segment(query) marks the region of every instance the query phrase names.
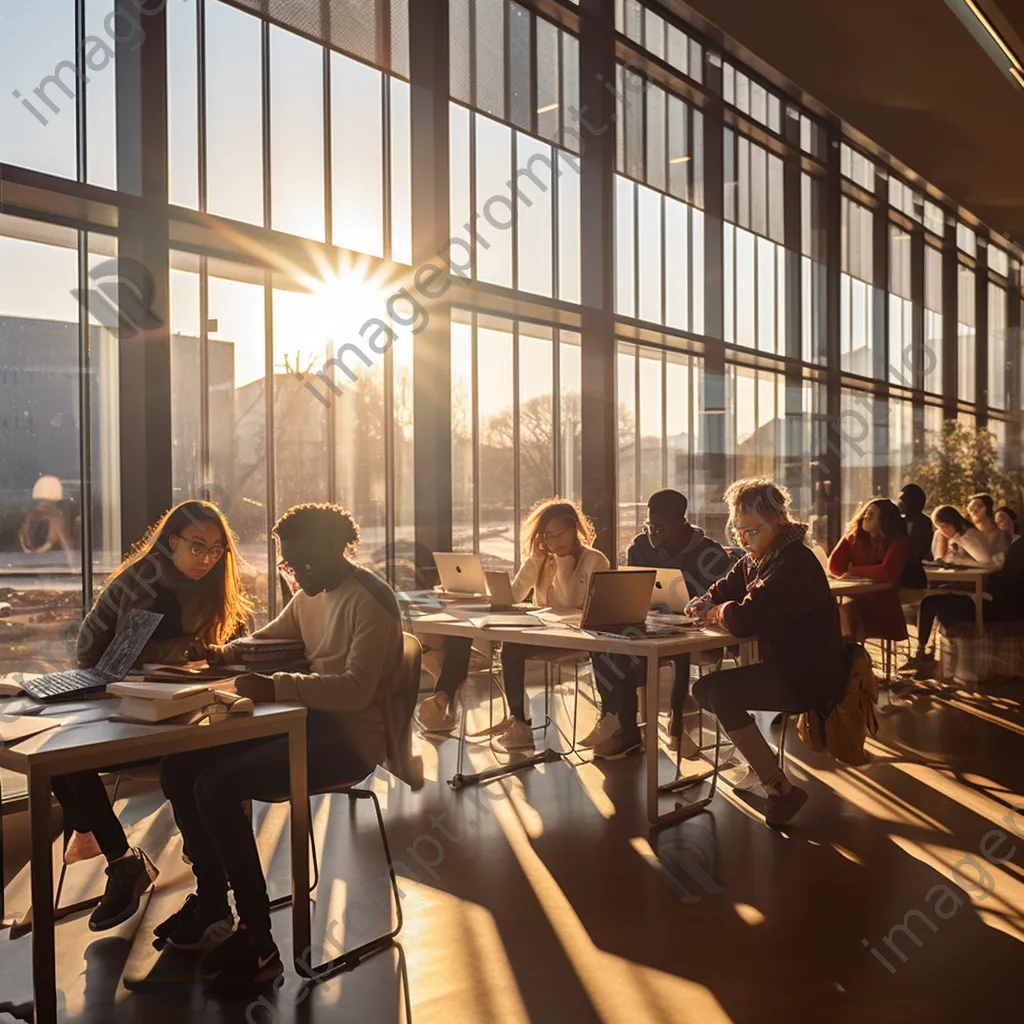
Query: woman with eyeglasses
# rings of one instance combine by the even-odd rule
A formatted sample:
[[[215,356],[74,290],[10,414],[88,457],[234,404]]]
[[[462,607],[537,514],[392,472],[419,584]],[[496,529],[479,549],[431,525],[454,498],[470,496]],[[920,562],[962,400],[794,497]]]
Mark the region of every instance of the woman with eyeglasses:
[[[137,663],[181,664],[205,658],[209,646],[222,644],[247,631],[253,605],[242,590],[239,574],[239,558],[233,534],[220,510],[210,502],[187,501],[166,512],[111,575],[79,630],[75,663],[80,668],[94,667],[123,625],[129,612],[136,609],[158,612],[163,616]],[[103,931],[124,922],[136,912],[141,898],[157,877],[157,869],[141,849],[130,847],[98,773],[82,772],[53,778],[52,787],[74,832],[64,860],[71,863],[103,855],[108,862],[105,894],[89,920],[90,930]]]
[[[521,527],[521,545],[524,561],[512,584],[513,596],[516,603],[525,601],[532,590],[535,605],[566,609],[582,609],[593,572],[610,568],[606,556],[591,546],[595,537],[594,526],[574,502],[554,497],[536,503]],[[552,649],[505,642],[501,650],[501,660],[506,694],[513,718],[499,742],[507,751],[533,747],[533,733],[525,708],[525,664],[529,658],[551,658]],[[449,731],[455,722],[450,710],[457,688],[467,675],[472,643],[470,639],[447,637],[444,646],[444,666],[434,694],[422,703],[418,712],[421,723],[427,731]]]

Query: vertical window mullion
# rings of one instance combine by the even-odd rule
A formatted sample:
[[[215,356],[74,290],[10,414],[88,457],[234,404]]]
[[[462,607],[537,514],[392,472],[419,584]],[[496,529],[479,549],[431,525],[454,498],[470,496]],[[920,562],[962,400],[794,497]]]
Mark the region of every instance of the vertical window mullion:
[[[554,493],[558,495],[563,495],[564,482],[562,472],[561,443],[561,419],[560,398],[561,388],[560,365],[560,329],[556,326],[553,331],[552,346],[552,426],[553,448],[553,479]]]
[[[520,457],[520,364],[519,323],[517,318],[513,322],[512,353],[512,381],[513,385],[512,406],[513,417],[512,421],[513,445],[513,521],[514,563],[517,570],[520,564],[520,539],[518,526],[521,520],[521,511],[520,488],[521,484]]]
[[[472,442],[473,506],[472,510],[473,524],[473,552],[480,553],[480,455],[479,400],[478,363],[478,335],[477,312],[471,313],[471,388]]]
[[[92,386],[90,308],[89,252],[88,232],[78,231],[78,312],[79,372],[78,376],[79,432],[79,466],[81,493],[80,511],[81,515],[81,576],[82,616],[86,614],[92,603],[92,554],[93,550],[92,521],[93,506],[92,493],[92,439],[91,390]]]
[[[261,21],[262,81],[262,121],[263,147],[262,151],[264,200],[263,205],[263,228],[272,229],[272,186],[271,155],[271,85],[270,26],[268,21]]]
[[[208,259],[204,254],[199,261],[199,273],[200,363],[199,367],[200,451],[200,480],[204,485],[212,480],[210,452],[209,356],[209,307],[208,284]],[[204,493],[202,497],[207,498]]]
[[[266,454],[266,491],[267,495],[265,523],[267,538],[268,572],[268,615],[271,621],[276,617],[278,610],[278,578],[276,568],[276,550],[272,530],[275,521],[276,499],[276,454],[274,446],[275,431],[274,400],[274,337],[272,272],[267,269],[264,273],[264,310],[265,332],[264,375],[264,409],[265,417],[264,450]]]
[[[323,167],[325,228],[325,240],[328,245],[333,245],[334,236],[333,195],[333,128],[332,124],[333,114],[331,66],[331,50],[327,47],[323,47],[323,145],[324,163]]]
[[[394,374],[394,350],[392,345],[385,353],[384,368],[384,419],[383,428],[385,455],[385,556],[389,580],[394,586],[396,571],[396,494],[395,419]]]
[[[382,178],[383,250],[385,259],[390,261],[393,257],[392,250],[392,178],[391,173],[392,141],[391,80],[387,73],[382,73],[380,102],[382,106],[382,165],[381,170]]]
[[[663,349],[661,355],[661,487],[665,489],[668,485],[668,457],[667,418],[667,351]]]
[[[200,212],[207,212],[208,204],[207,110],[206,67],[206,0],[197,0],[197,75],[198,98],[197,123],[199,207]]]
[[[86,17],[85,0],[75,0],[75,63],[80,87],[76,91],[76,168],[77,180],[84,183],[88,181],[88,153],[87,136],[88,128],[87,99],[88,79],[84,62],[86,30]]]

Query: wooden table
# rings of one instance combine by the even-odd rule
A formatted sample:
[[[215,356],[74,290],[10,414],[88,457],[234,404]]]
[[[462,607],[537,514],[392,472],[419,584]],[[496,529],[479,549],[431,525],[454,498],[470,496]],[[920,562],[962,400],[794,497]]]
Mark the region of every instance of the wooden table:
[[[837,598],[850,597],[879,591],[892,589],[892,584],[865,579],[845,577],[841,578],[830,578],[828,580],[831,593]]]
[[[232,716],[211,725],[134,724],[108,721],[117,704],[114,700],[47,704],[41,714],[70,718],[65,724],[0,749],[0,766],[25,774],[28,785],[31,845],[31,894],[33,909],[32,950],[35,1024],[53,1024],[57,1021],[51,827],[51,778],[56,775],[87,770],[99,770],[120,764],[251,740],[287,735],[289,742],[291,815],[292,921],[295,958],[310,948],[310,919],[305,707],[260,704],[253,715]]]
[[[578,629],[579,611],[552,611],[550,618],[561,622],[540,628],[483,628],[472,623],[470,619],[488,615],[486,606],[449,604],[444,611],[437,611],[437,597],[427,597],[419,605],[415,594],[399,595],[411,629],[416,633],[463,637],[494,642],[506,642],[568,650],[584,650],[594,654],[618,654],[646,659],[646,799],[648,820],[653,825],[661,826],[694,814],[694,808],[680,808],[659,815],[657,722],[659,707],[659,666],[661,659],[681,654],[691,654],[738,644],[752,645],[753,638],[741,640],[722,630],[711,627],[694,628],[670,637],[652,638],[641,635],[614,637],[597,635]]]
[[[955,583],[953,582],[971,583],[973,590],[972,596],[975,604],[976,614],[975,624],[979,637],[983,632],[983,618],[984,582],[995,570],[991,568],[931,568],[925,567],[925,574],[929,585]]]

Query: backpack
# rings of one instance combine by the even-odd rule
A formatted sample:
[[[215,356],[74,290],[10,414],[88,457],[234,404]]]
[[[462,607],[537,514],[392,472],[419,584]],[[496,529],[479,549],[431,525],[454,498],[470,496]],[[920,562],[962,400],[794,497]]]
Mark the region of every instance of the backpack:
[[[870,659],[863,645],[846,640],[844,652],[846,672],[846,685],[843,695],[826,711],[810,711],[800,715],[797,722],[798,733],[802,741],[811,749],[819,752],[827,750],[834,758],[847,764],[860,765],[869,760],[863,748],[868,735],[876,735],[878,728],[875,706],[878,696],[878,686]]]

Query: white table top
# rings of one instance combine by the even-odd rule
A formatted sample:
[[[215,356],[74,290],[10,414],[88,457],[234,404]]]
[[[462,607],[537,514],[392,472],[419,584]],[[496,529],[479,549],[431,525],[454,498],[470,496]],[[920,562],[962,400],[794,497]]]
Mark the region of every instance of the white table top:
[[[493,641],[502,641],[570,650],[583,650],[599,653],[625,653],[630,651],[667,657],[677,654],[697,652],[752,641],[757,638],[737,638],[725,631],[711,626],[688,628],[683,632],[668,637],[628,636],[604,636],[581,630],[577,625],[580,615],[579,611],[555,611],[539,613],[550,625],[542,627],[514,628],[484,628],[470,621],[486,616],[489,612],[480,606],[450,605],[444,610],[411,615],[409,620],[414,633],[456,636]]]
[[[55,774],[118,763],[159,758],[180,749],[198,749],[286,732],[293,719],[305,719],[305,707],[276,704],[257,705],[253,715],[236,715],[201,724],[135,723],[109,721],[119,704],[115,698],[88,701],[60,702],[45,705],[36,713],[70,719],[56,729],[46,731],[0,748],[0,766],[25,774],[31,766],[38,765]],[[14,698],[0,706],[0,711],[22,704],[25,698]],[[187,735],[188,744],[181,743]]]
[[[930,579],[951,580],[959,579],[972,580],[987,577],[997,570],[993,567],[979,567],[948,567],[938,568],[924,567],[926,577]]]

